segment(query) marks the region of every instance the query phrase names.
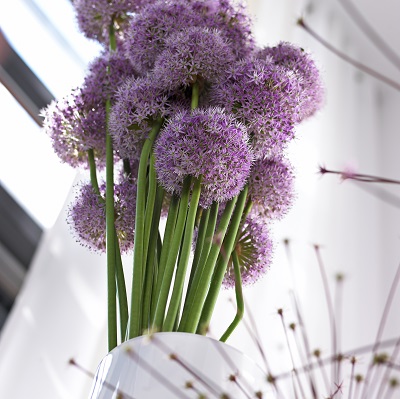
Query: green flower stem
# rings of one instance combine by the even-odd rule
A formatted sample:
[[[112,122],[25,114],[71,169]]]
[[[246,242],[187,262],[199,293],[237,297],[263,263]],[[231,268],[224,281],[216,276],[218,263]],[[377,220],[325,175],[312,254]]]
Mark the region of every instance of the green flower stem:
[[[162,120],[158,119],[153,125],[152,129],[144,143],[139,163],[139,167],[137,183],[136,211],[135,226],[134,259],[133,275],[131,299],[131,310],[129,326],[129,339],[139,336],[141,329],[141,318],[143,279],[145,264],[143,263],[144,247],[145,213],[147,174],[147,169],[149,157],[153,144],[154,140],[158,133],[162,124]]]
[[[174,332],[178,330],[180,318],[180,311],[182,304],[183,293],[182,291],[179,300],[178,306],[178,310],[176,315],[174,324],[173,329]]]
[[[199,207],[198,207],[196,215],[195,226],[195,227],[199,227],[199,225],[203,212],[203,208]]]
[[[210,208],[210,213],[208,221],[203,244],[200,257],[196,265],[195,264],[195,269],[191,275],[189,281],[185,301],[185,307],[188,300],[189,296],[193,295],[192,290],[193,281],[195,278],[197,272],[198,274],[198,279],[201,274],[202,270],[197,271],[200,264],[202,268],[206,263],[210,250],[212,246],[216,225],[218,215],[219,203],[214,201]]]
[[[198,267],[193,280],[190,292],[189,292],[185,303],[181,321],[178,331],[195,333],[201,314],[204,302],[213,273],[218,255],[221,249],[221,245],[228,227],[237,199],[237,197],[235,197],[227,203],[216,232],[213,241],[207,260],[203,267]]]
[[[107,122],[106,143],[106,238],[107,260],[107,276],[108,298],[108,348],[110,352],[117,344],[117,324],[116,301],[116,261],[114,214],[114,198],[113,151],[112,140],[108,128],[108,119],[110,114],[111,104],[110,99],[107,99],[106,104],[106,118]]]
[[[238,256],[235,250],[232,253],[232,258],[234,267],[235,281],[235,288],[237,307],[237,311],[233,321],[232,322],[220,339],[220,341],[225,342],[229,337],[238,325],[243,318],[244,310],[244,302],[242,288],[242,281],[241,277],[240,266]]]
[[[211,318],[218,296],[230,257],[235,245],[245,205],[248,189],[247,185],[239,195],[236,207],[231,219],[229,228],[223,243],[224,252],[221,251],[210,286],[204,305],[199,324],[197,328],[197,332],[201,332],[206,330],[210,322]]]
[[[131,167],[129,159],[124,159],[123,162],[123,166],[124,172],[126,176],[130,176],[131,174]]]
[[[112,51],[116,51],[117,47],[116,42],[114,25],[114,21],[112,21],[109,27],[109,49]]]
[[[191,107],[192,110],[197,108],[198,107],[199,97],[199,85],[197,81],[193,84],[192,88],[192,92]]]
[[[195,224],[199,201],[200,197],[202,176],[197,179],[196,178],[192,192],[189,209],[187,215],[183,243],[180,250],[179,260],[176,272],[173,289],[166,318],[163,325],[162,331],[173,331],[174,326],[178,312],[183,290],[192,242],[193,232]]]
[[[192,263],[191,271],[188,286],[188,290],[189,290],[196,270],[202,251],[206,234],[207,227],[209,219],[210,213],[210,208],[208,208],[203,210],[200,221],[198,229],[198,233],[197,237],[196,246]]]
[[[143,294],[142,325],[142,329],[145,330],[150,328],[150,316],[152,293],[157,274],[157,261],[156,256],[158,236],[159,236],[158,231],[161,212],[164,195],[164,191],[161,186],[157,185],[152,223],[148,248],[148,253]]]
[[[156,256],[157,265],[161,264],[160,263],[161,255],[163,244],[160,232],[158,229],[157,240],[157,248],[156,246],[157,252],[157,258]],[[157,275],[155,275],[155,278],[154,280],[156,283],[157,279]],[[158,272],[158,268],[157,267],[156,272]]]
[[[114,159],[112,140],[109,130],[109,118],[111,107],[111,102],[109,97],[106,102],[106,235],[107,269],[108,313],[108,349],[110,351],[117,346],[117,322],[116,299],[116,261],[114,215],[114,188],[113,163]],[[116,47],[113,25],[112,23],[109,28],[110,48],[113,52]]]
[[[124,342],[126,338],[128,319],[128,302],[127,297],[125,280],[121,255],[117,234],[115,232],[116,266],[117,294],[118,296],[119,309],[120,319],[120,328],[121,342]]]
[[[148,190],[146,208],[145,214],[144,231],[143,254],[143,258],[142,262],[145,268],[147,260],[148,250],[150,237],[150,233],[152,229],[152,224],[155,202],[157,187],[156,173],[154,165],[154,155],[151,150],[150,156],[148,178]],[[143,274],[143,279],[145,278],[145,274]]]
[[[151,321],[154,317],[159,294],[161,289],[162,279],[171,246],[175,228],[176,222],[179,206],[179,197],[173,195],[170,202],[167,220],[164,235],[164,239],[161,246],[161,237],[158,243],[158,251],[157,256],[159,256],[158,265],[158,274],[156,280],[156,289],[154,290],[154,294],[152,298],[151,311]]]
[[[193,274],[189,280],[187,297],[189,295],[194,277],[195,277],[197,268],[201,265],[205,265],[212,245],[218,216],[219,202],[214,202],[211,206],[210,210],[210,214],[207,226],[204,240],[202,248],[200,258],[197,263],[195,267]]]
[[[97,177],[96,167],[93,149],[89,149],[88,152],[88,159],[90,171],[90,178],[92,186],[95,192],[99,197],[101,199],[102,199],[99,188]]]
[[[153,325],[156,330],[161,330],[164,319],[165,311],[174,271],[177,258],[181,244],[183,234],[187,216],[190,191],[192,179],[190,176],[185,178],[181,194],[178,213],[175,230],[169,251],[168,257],[163,275],[158,277],[161,282],[161,286],[157,301],[154,317]]]
[[[244,222],[251,210],[253,205],[253,203],[250,197],[248,197],[247,200],[245,207],[243,211],[242,220],[242,222]]]

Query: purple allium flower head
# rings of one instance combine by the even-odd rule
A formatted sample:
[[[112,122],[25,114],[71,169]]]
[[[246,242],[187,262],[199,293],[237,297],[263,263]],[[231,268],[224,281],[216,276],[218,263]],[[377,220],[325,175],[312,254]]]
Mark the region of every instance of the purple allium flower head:
[[[86,151],[93,148],[98,167],[102,169],[105,165],[106,117],[106,101],[109,96],[112,101],[114,94],[122,80],[135,73],[129,62],[116,53],[104,52],[91,63],[82,87],[73,91],[70,95],[57,102],[53,102],[43,113],[45,118],[44,129],[50,136],[53,142],[53,147],[60,159],[74,167],[82,166],[88,169],[87,155]]]
[[[229,41],[231,46],[232,51],[237,60],[247,57],[255,49],[255,43],[252,31],[252,22],[246,11],[246,4],[243,2],[235,2],[231,0],[193,0],[193,7],[196,11],[203,13],[204,22],[200,25],[219,30],[223,38]]]
[[[176,1],[168,0],[159,0],[144,7],[141,13],[135,15],[131,20],[130,27],[126,32],[126,39],[124,43],[126,56],[137,70],[144,74],[153,67],[156,58],[163,49],[166,37],[183,29],[189,26],[193,26],[193,22],[196,18],[196,14],[189,4],[187,0],[180,0]]]
[[[154,151],[156,160],[155,164],[158,180],[165,190],[171,193],[180,194],[183,181],[186,176],[203,177],[200,205],[205,208],[211,205],[213,201],[226,201],[237,195],[242,189],[248,177],[253,157],[245,127],[236,121],[221,108],[210,108],[208,109],[197,109],[191,112],[176,114],[168,123],[160,133],[156,141]]]
[[[98,105],[104,105],[109,97],[112,103],[113,102],[117,89],[125,80],[128,76],[137,76],[137,74],[128,60],[118,52],[103,51],[100,56],[90,63],[86,77],[85,76],[82,92],[83,101],[91,108]]]
[[[274,63],[252,58],[235,63],[228,71],[225,77],[213,88],[212,97],[212,102],[217,105],[223,105],[248,127],[256,158],[273,155],[281,152],[286,145],[294,136],[293,114],[298,105],[298,100],[293,92],[296,87],[292,72]]]
[[[117,33],[124,27],[129,19],[130,15],[138,10],[144,2],[143,0],[74,0],[73,3],[76,13],[77,20],[79,28],[85,36],[91,39],[94,39],[102,43],[108,43],[108,32],[112,22]]]
[[[272,58],[273,62],[284,67],[293,72],[298,82],[299,91],[300,105],[296,119],[296,124],[311,116],[322,107],[324,100],[324,89],[317,66],[307,51],[290,43],[282,42],[274,47],[269,47],[259,50],[257,57],[261,59]]]
[[[111,112],[109,125],[111,134],[114,141],[115,148],[119,153],[122,158],[139,159],[143,144],[151,129],[153,121],[160,117],[165,117],[169,112],[169,107],[168,96],[160,87],[157,82],[149,75],[146,77],[134,79],[128,78],[120,88],[116,96],[116,101]]]
[[[76,138],[83,143],[85,150],[92,148],[94,150],[97,159],[96,166],[101,169],[105,167],[106,141],[106,109],[105,105],[97,105],[90,108],[87,106],[90,104],[84,102],[81,94],[80,102],[78,106],[79,116],[79,122],[80,127],[77,131],[81,134]]]
[[[187,0],[159,0],[144,7],[141,13],[134,16],[131,21],[130,27],[126,32],[126,39],[124,43],[126,51],[126,55],[131,61],[135,68],[142,73],[146,73],[150,69],[152,69],[157,56],[163,51],[166,38],[190,27],[200,27],[220,30],[223,39],[229,41],[233,53],[239,59],[250,53],[254,47],[254,41],[251,34],[250,21],[243,11],[243,6],[234,7],[229,0],[199,0],[195,1]]]
[[[105,163],[106,118],[106,101],[108,97],[112,101],[115,93],[118,87],[125,78],[135,73],[130,63],[122,57],[116,53],[103,52],[102,55],[97,58],[90,64],[88,73],[85,78],[81,89],[75,99],[75,112],[73,117],[76,119],[72,134],[79,141],[73,144],[82,147],[83,151],[92,148],[98,153],[97,157],[99,161],[97,166],[103,167]]]
[[[294,175],[292,165],[282,157],[276,156],[271,158],[260,159],[255,162],[252,167],[249,179],[249,195],[253,203],[252,212],[269,219],[280,219],[286,214],[292,204],[294,197]]]
[[[196,27],[190,27],[168,37],[165,41],[165,48],[156,59],[154,67],[154,74],[155,78],[164,87],[170,90],[176,90],[181,87],[191,86],[194,82],[213,82],[225,71],[228,64],[233,62],[234,58],[229,45],[221,36],[219,31],[206,28]]]
[[[250,214],[241,226],[237,243],[234,250],[238,256],[241,273],[242,285],[248,285],[253,283],[263,276],[268,269],[271,263],[273,251],[273,244],[270,238],[268,227],[264,220],[258,218],[254,215]],[[229,288],[235,286],[235,282],[234,267],[232,261],[230,260],[223,282],[224,287]]]
[[[69,95],[58,101],[53,101],[42,113],[44,120],[43,126],[45,131],[51,138],[54,151],[62,161],[67,163],[73,167],[83,167],[88,168],[88,158],[87,151],[93,148],[98,167],[101,168],[105,166],[105,137],[101,133],[105,131],[105,108],[103,115],[101,110],[92,110],[88,113],[85,109],[85,105],[82,100],[80,89],[76,89]]]
[[[100,185],[101,198],[94,192],[91,183],[81,185],[80,190],[74,201],[69,207],[67,221],[75,232],[79,242],[83,245],[95,251],[101,252],[105,252],[106,248],[106,223],[104,193],[105,193],[105,184]],[[136,206],[136,184],[132,183],[129,179],[125,179],[120,184],[116,184],[114,188],[115,212],[115,225],[116,231],[119,241],[121,252],[126,252],[132,249],[134,241],[135,210]]]

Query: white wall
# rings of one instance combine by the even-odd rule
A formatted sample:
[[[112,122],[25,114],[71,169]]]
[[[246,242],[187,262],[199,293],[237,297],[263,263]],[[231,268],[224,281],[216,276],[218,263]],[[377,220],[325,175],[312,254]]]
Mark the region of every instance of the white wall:
[[[322,177],[317,174],[318,166],[323,165],[331,169],[342,169],[353,164],[359,172],[396,178],[400,175],[398,151],[400,138],[398,132],[400,94],[350,66],[325,49],[314,39],[293,23],[302,14],[310,26],[331,43],[352,57],[379,65],[376,59],[371,60],[364,49],[370,47],[344,16],[336,1],[313,2],[313,11],[300,13],[301,5],[298,1],[273,2],[275,1],[250,1],[251,9],[258,19],[257,31],[262,44],[273,44],[278,40],[292,41],[311,51],[320,65],[327,88],[326,106],[318,115],[298,128],[298,139],[290,146],[290,157],[297,170],[297,201],[289,214],[282,222],[276,223],[275,236],[278,243],[274,262],[268,275],[259,283],[245,291],[249,309],[257,321],[259,331],[272,363],[287,370],[292,367],[280,320],[276,313],[277,308],[283,308],[287,323],[296,321],[294,308],[287,292],[294,286],[300,298],[312,349],[319,348],[327,355],[331,350],[331,332],[323,287],[312,244],[320,244],[332,296],[335,290],[334,277],[339,272],[345,275],[342,300],[342,322],[337,326],[341,330],[339,342],[341,350],[349,350],[374,342],[383,308],[400,259],[399,239],[400,223],[399,209],[387,204],[364,190],[382,188],[400,197],[400,187],[358,185],[331,175]],[[400,321],[398,314],[400,297],[397,293],[383,337],[397,337],[400,332]],[[231,343],[257,358],[259,352],[250,342],[248,332],[242,327],[232,336]],[[292,273],[282,243],[283,238],[291,239]],[[229,318],[224,309],[226,302],[221,305],[220,319],[225,324]],[[360,361],[366,366],[368,359],[365,354]]]

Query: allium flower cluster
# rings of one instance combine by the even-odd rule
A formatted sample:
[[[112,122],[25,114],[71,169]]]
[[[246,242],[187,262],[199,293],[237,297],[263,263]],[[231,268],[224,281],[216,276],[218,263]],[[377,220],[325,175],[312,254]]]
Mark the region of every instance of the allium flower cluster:
[[[249,179],[249,195],[253,204],[253,212],[267,219],[280,219],[285,215],[292,204],[294,197],[294,176],[293,169],[289,162],[282,157],[277,156],[269,158],[259,159],[253,165]]]
[[[74,0],[74,7],[76,11],[78,25],[83,34],[90,39],[94,39],[102,43],[108,43],[109,28],[112,23],[117,31],[123,28],[129,19],[130,15],[138,10],[144,2],[143,0]]]
[[[234,58],[229,44],[221,38],[219,31],[205,28],[195,27],[191,27],[171,35],[165,40],[165,48],[160,54],[156,60],[154,67],[154,77],[163,86],[170,90],[176,90],[182,87],[187,87],[196,82],[214,82],[225,70],[227,64],[233,62]]]
[[[248,127],[255,155],[258,158],[269,156],[280,153],[294,136],[293,114],[298,106],[297,89],[296,82],[293,77],[293,73],[280,65],[276,65],[270,61],[250,58],[239,62],[230,67],[226,75],[215,87],[212,94],[212,101],[218,105],[223,105]]]
[[[209,207],[213,201],[226,201],[237,195],[243,188],[249,174],[253,157],[245,127],[235,121],[231,115],[227,114],[220,108],[211,108],[203,110],[199,109],[187,113],[183,112],[175,115],[161,132],[155,144],[154,152],[156,160],[155,165],[160,184],[170,193],[179,194],[186,176],[202,177],[202,187],[200,201],[202,207]]]
[[[295,122],[299,123],[303,120],[311,116],[322,107],[324,99],[324,90],[318,69],[314,61],[309,54],[304,49],[297,47],[290,43],[282,42],[274,47],[267,47],[258,51],[257,57],[261,59],[272,59],[276,65],[280,65],[293,72],[298,83],[299,107],[298,112],[295,116]]]
[[[133,247],[137,195],[146,202],[147,194],[156,191],[155,209],[162,207],[163,216],[173,196],[180,196],[185,178],[192,178],[192,190],[196,178],[201,180],[200,207],[207,208],[214,202],[220,203],[220,214],[225,203],[239,194],[248,185],[246,204],[234,250],[238,256],[244,285],[256,281],[269,267],[272,256],[272,243],[268,231],[269,221],[283,218],[293,201],[294,171],[284,156],[288,143],[293,139],[296,125],[316,112],[323,103],[323,86],[315,63],[303,49],[283,42],[274,47],[256,48],[244,5],[238,0],[73,0],[79,26],[86,36],[103,44],[116,43],[116,51],[104,51],[90,65],[82,86],[60,101],[54,102],[44,111],[44,127],[52,139],[55,151],[62,160],[75,167],[88,165],[88,150],[94,150],[97,171],[106,165],[106,134],[112,135],[107,147],[108,170],[124,170],[116,173],[116,184],[107,173],[107,184],[114,187],[115,227],[121,250],[126,251]],[[105,251],[105,184],[100,185],[100,195],[96,194],[90,184],[83,184],[69,211],[69,221],[81,243],[97,251]],[[162,206],[159,187],[150,184],[150,173],[137,176],[139,159],[145,169],[154,158],[157,182],[166,191]],[[144,247],[142,227],[148,233],[156,221],[148,218],[145,226],[138,224],[136,245]],[[143,146],[151,131],[155,138],[154,147],[141,158]],[[235,286],[233,266],[230,262],[224,282],[225,286]],[[187,246],[186,240],[172,236],[167,238]],[[91,177],[95,186],[94,171],[91,167]]]
[[[79,242],[93,250],[99,252],[105,252],[106,246],[106,222],[105,203],[104,196],[106,188],[104,183],[100,187],[100,198],[94,191],[90,182],[81,186],[73,204],[70,206],[67,220],[74,231]],[[129,179],[125,179],[114,187],[115,213],[115,227],[120,246],[121,252],[126,252],[133,248],[134,241],[135,209],[136,207],[136,184],[132,183]]]
[[[154,3],[150,3],[138,14],[133,17],[130,26],[126,33],[125,47],[127,56],[138,71],[145,73],[153,68],[156,59],[164,49],[166,39],[171,35],[176,34],[190,27],[201,27],[219,30],[223,39],[230,42],[232,51],[237,58],[242,58],[253,50],[254,45],[248,17],[242,11],[240,7],[236,8],[231,5],[229,1],[223,0],[194,1],[182,0],[159,0]]]
[[[236,246],[234,250],[238,256],[242,281],[242,285],[248,285],[254,283],[265,274],[271,264],[273,252],[273,244],[269,234],[268,226],[265,221],[253,215],[248,215],[240,230]],[[230,261],[223,281],[223,285],[228,288],[235,286],[235,282],[234,267],[232,261]]]

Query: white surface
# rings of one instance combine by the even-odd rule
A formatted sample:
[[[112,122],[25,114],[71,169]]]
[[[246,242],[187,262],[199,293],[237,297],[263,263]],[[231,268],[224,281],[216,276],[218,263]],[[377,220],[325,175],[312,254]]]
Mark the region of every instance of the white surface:
[[[106,278],[104,258],[93,254],[76,243],[65,222],[65,214],[61,213],[53,229],[45,233],[30,270],[1,335],[0,344],[0,398],[58,398],[62,399],[83,397],[82,392],[88,393],[91,381],[83,373],[68,365],[69,359],[74,358],[93,370],[104,355],[97,348],[106,346],[102,334],[105,327],[106,315],[103,311],[106,306],[105,298],[106,294],[105,285]]]
[[[328,52],[293,24],[304,3],[293,0],[277,1],[267,0],[250,2],[252,11],[257,17],[257,33],[261,43],[273,44],[280,40],[291,40],[312,52],[322,68],[328,94],[326,107],[314,118],[298,128],[297,138],[290,147],[291,158],[297,170],[297,201],[289,215],[273,227],[277,245],[274,262],[269,273],[258,284],[245,290],[247,309],[256,319],[262,342],[274,372],[290,369],[291,365],[280,321],[276,313],[277,308],[283,308],[287,323],[296,319],[288,291],[295,286],[299,294],[312,349],[319,348],[326,354],[331,350],[330,331],[324,295],[312,244],[319,243],[330,282],[337,271],[345,274],[340,345],[342,349],[349,349],[373,342],[391,281],[400,258],[399,249],[400,223],[399,210],[385,203],[348,181],[342,183],[334,176],[317,176],[319,163],[336,170],[354,163],[360,172],[398,178],[400,169],[398,152],[400,137],[398,133],[400,94],[355,70]],[[105,353],[105,276],[104,261],[80,248],[70,236],[62,212],[54,227],[46,235],[32,265],[28,278],[0,340],[0,397],[18,399],[32,398],[51,399],[87,399],[91,379],[66,363],[72,357],[92,372]],[[323,36],[353,56],[368,58],[339,12],[331,11],[336,2],[316,2],[312,15],[305,14],[309,23]],[[209,334],[218,338],[234,315],[234,308],[227,300],[234,295],[226,291],[219,303]],[[229,343],[260,362],[260,355],[248,332],[242,325],[233,335]],[[400,334],[399,320],[394,311],[400,307],[398,294],[385,333],[389,337]],[[294,279],[280,242],[283,238],[290,238]],[[384,187],[399,195],[398,187]],[[363,356],[360,363],[367,363]]]

